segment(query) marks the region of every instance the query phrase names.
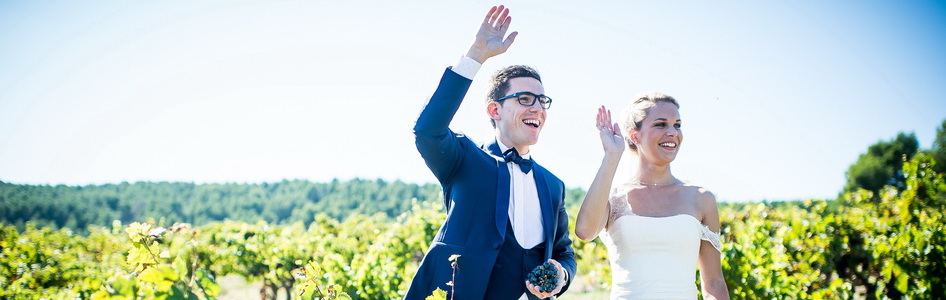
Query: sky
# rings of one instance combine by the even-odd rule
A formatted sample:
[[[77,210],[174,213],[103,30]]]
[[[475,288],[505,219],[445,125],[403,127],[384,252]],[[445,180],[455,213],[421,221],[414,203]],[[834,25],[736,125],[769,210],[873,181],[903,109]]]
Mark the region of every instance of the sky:
[[[0,1],[0,181],[21,184],[79,185],[145,181],[180,181],[202,183],[252,183],[299,179],[321,182],[354,178],[396,180],[413,183],[437,182],[415,149],[411,126],[445,70],[464,54],[489,6],[502,3],[511,8],[511,29],[520,33],[509,51],[484,63],[450,128],[483,143],[494,138],[483,103],[488,77],[504,66],[523,63],[539,70],[547,93],[554,101],[538,144],[532,148],[533,158],[561,178],[568,187],[588,188],[604,155],[594,125],[596,109],[603,104],[619,116],[635,94],[652,90],[667,93],[680,101],[684,140],[671,170],[679,179],[711,189],[720,201],[745,201],[835,198],[845,183],[845,171],[869,145],[894,138],[898,132],[915,133],[922,149],[929,148],[946,112],[946,3],[930,1],[597,1],[505,1],[214,1]],[[633,166],[622,162],[621,172],[632,174]],[[625,153],[624,162],[637,158]]]

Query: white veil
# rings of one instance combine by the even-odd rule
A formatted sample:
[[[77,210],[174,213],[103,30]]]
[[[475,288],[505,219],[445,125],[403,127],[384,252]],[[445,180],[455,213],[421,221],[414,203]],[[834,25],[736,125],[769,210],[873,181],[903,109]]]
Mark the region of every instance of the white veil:
[[[625,143],[625,149],[620,161],[611,186],[611,194],[619,194],[626,193],[632,185],[631,183],[637,172],[639,167],[639,158],[637,154],[631,150]],[[629,129],[626,121],[629,116],[629,112],[632,107],[632,103],[627,105],[621,114],[620,120],[617,122],[621,127],[622,133],[626,136]]]

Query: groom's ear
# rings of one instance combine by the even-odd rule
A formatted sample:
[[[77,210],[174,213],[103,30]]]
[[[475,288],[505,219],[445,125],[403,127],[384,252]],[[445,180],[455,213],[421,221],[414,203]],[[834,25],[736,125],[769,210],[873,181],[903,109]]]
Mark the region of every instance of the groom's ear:
[[[499,113],[498,111],[500,107],[499,103],[494,101],[487,104],[486,109],[487,113],[492,120],[500,120]]]

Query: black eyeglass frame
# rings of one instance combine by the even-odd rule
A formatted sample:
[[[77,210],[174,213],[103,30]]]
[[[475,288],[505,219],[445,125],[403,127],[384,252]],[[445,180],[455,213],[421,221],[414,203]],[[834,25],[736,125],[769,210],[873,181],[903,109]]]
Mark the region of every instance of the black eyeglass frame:
[[[550,107],[553,99],[543,94],[535,94],[531,92],[524,91],[522,92],[518,92],[499,98],[494,101],[499,102],[512,98],[516,98],[519,103],[524,106],[533,106],[537,102],[539,102],[541,107],[547,111]],[[532,96],[530,101],[527,99],[529,98],[521,97],[522,95]]]

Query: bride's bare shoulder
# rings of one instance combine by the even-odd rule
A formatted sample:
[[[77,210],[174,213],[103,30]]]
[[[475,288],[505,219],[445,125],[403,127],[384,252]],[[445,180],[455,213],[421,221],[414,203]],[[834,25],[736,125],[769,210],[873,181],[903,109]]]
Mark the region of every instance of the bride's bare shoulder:
[[[714,194],[711,191],[704,187],[697,185],[687,183],[682,186],[686,189],[692,194],[696,197],[699,198],[710,197],[715,198]]]
[[[687,184],[686,187],[690,190],[693,200],[697,205],[702,213],[705,214],[710,212],[710,208],[714,213],[717,209],[717,202],[716,197],[711,191],[704,187],[690,184]]]
[[[625,198],[644,188],[643,186],[632,184],[634,183],[624,183],[618,184],[610,190],[610,196],[613,198]]]

